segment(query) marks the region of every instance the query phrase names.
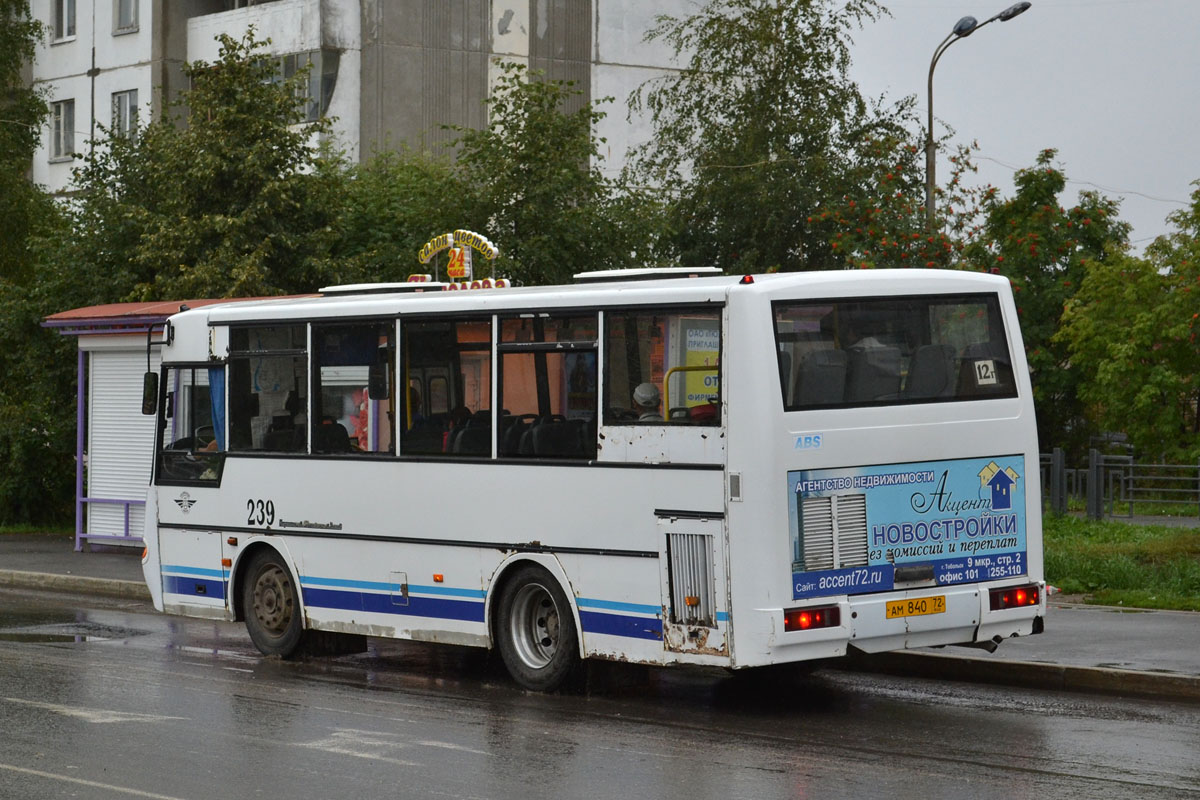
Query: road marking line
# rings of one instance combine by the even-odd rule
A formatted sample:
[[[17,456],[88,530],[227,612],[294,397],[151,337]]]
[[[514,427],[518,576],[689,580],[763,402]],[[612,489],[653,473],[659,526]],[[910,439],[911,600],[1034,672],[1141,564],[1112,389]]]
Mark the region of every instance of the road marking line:
[[[183,798],[165,795],[83,779],[7,764],[0,763],[0,770],[6,770],[11,772],[61,781],[83,786],[121,793],[132,796],[147,798],[154,800],[183,800]]]
[[[0,698],[7,702],[39,708],[67,716],[98,724],[122,722],[160,722],[174,720],[186,720],[187,718],[181,717],[141,714],[100,709],[94,709],[62,705],[8,697]]]

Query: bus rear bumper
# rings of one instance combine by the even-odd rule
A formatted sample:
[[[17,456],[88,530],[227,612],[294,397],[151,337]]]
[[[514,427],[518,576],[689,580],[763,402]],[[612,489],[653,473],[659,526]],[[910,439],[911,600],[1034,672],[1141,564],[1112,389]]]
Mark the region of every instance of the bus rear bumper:
[[[866,652],[873,652],[959,644],[997,644],[1007,638],[1031,634],[1041,628],[1039,619],[1045,616],[1044,590],[1039,592],[1037,605],[992,611],[989,585],[971,586],[927,588],[853,599],[849,602],[853,625],[849,644]],[[944,611],[936,611],[937,598],[944,598]]]
[[[839,608],[840,625],[816,630],[785,630],[783,609],[779,610],[771,643],[774,661],[805,660],[812,652],[826,650],[835,642],[870,653],[926,647],[975,644],[994,645],[1008,638],[1039,633],[1046,613],[1044,583],[1039,583],[1038,602],[1034,605],[998,610],[991,610],[990,585],[983,584],[948,587],[932,587],[845,598],[820,605]]]

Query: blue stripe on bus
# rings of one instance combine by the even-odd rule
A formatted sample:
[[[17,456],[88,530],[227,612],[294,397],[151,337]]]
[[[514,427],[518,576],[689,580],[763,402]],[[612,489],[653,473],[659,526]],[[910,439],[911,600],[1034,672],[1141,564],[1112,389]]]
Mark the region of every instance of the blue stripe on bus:
[[[662,607],[654,605],[630,603],[579,597],[577,601],[578,608],[592,608],[616,611],[623,611],[632,613],[658,615],[662,613]]]
[[[227,586],[223,580],[212,580],[190,576],[163,575],[163,589],[164,593],[192,596],[201,596],[213,599],[224,600]]]
[[[653,605],[620,602],[589,598],[577,598],[577,605],[581,608],[592,608],[616,611],[624,611],[632,613],[662,615],[662,607]],[[727,611],[717,611],[714,618],[719,622],[728,622],[729,616]]]
[[[364,590],[368,591],[397,593],[401,591],[400,583],[367,581],[309,576],[300,576],[301,585]],[[481,599],[485,598],[485,592],[481,590],[439,586],[414,585],[410,583],[408,587],[410,593],[416,593],[468,598]]]
[[[165,564],[161,566],[162,573],[178,573],[182,575],[208,577],[226,579],[229,577],[228,571],[220,569],[211,569],[179,565],[169,565]]]
[[[580,610],[580,620],[585,633],[605,634],[630,638],[662,640],[662,621],[657,618],[633,617],[622,615]]]
[[[483,623],[484,619],[484,604],[480,602],[432,597],[408,596],[406,605],[397,604],[393,595],[363,592],[313,588],[305,586],[302,590],[305,605],[314,608],[324,608],[460,620]]]

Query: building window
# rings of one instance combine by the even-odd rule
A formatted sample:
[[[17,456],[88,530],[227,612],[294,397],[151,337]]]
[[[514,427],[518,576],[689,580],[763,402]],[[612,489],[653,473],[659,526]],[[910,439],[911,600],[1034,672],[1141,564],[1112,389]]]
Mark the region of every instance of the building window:
[[[340,52],[333,50],[317,50],[286,55],[280,58],[280,79],[285,81],[292,78],[300,71],[309,68],[307,84],[298,88],[296,94],[298,101],[304,102],[306,121],[315,121],[328,113],[336,83],[340,60]]]
[[[54,39],[61,40],[74,37],[76,33],[76,0],[53,0],[52,5],[53,18],[52,23]]]
[[[137,117],[137,89],[120,92],[112,94],[112,120],[111,129],[112,135],[132,139],[136,139]]]
[[[138,30],[138,0],[114,0],[114,33],[121,33],[134,31]]]
[[[51,107],[52,129],[52,140],[50,146],[50,159],[70,159],[74,153],[74,100],[65,100],[52,103]]]

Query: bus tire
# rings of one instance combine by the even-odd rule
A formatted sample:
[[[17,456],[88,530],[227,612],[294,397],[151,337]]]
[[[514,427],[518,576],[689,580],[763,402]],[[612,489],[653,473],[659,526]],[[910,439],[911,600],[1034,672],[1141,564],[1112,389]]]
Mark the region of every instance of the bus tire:
[[[245,573],[242,585],[242,603],[247,630],[254,644],[264,655],[288,658],[295,654],[302,642],[303,624],[296,582],[283,559],[273,550],[264,549],[254,556]]]
[[[545,692],[557,690],[579,667],[578,637],[571,606],[556,580],[543,568],[534,564],[527,564],[517,568],[504,585],[499,596],[499,616],[496,630],[498,648],[508,672],[516,682],[526,689]]]

